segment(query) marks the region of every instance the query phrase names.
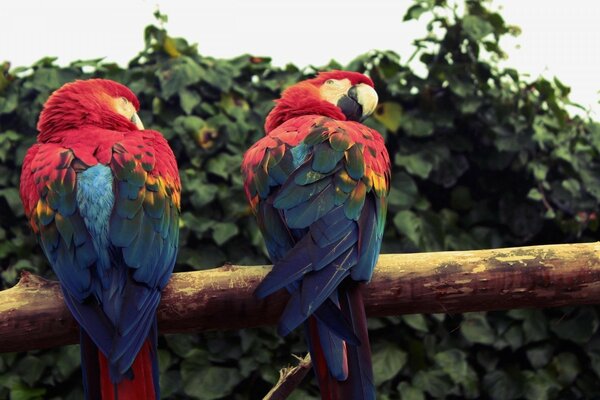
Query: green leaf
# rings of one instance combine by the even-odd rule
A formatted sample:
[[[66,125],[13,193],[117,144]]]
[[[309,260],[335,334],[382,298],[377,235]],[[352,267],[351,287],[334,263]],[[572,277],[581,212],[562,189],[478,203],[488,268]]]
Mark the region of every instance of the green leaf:
[[[553,346],[547,344],[534,347],[527,350],[526,353],[528,359],[533,368],[539,369],[547,365],[550,361],[552,357],[554,351]]]
[[[447,374],[448,374],[455,383],[467,386],[477,387],[477,376],[473,369],[468,365],[465,353],[457,349],[451,349],[436,354],[434,358],[437,365]]]
[[[428,393],[435,398],[444,398],[449,395],[456,392],[455,387],[449,377],[441,370],[419,370],[413,378],[413,385],[417,388]]]
[[[418,331],[424,332],[428,332],[427,324],[425,318],[422,314],[408,314],[401,317],[404,322],[409,326],[414,329]]]
[[[395,226],[401,234],[406,236],[410,240],[417,245],[420,241],[420,218],[416,214],[411,211],[407,210],[403,210],[396,214],[393,220]]]
[[[567,179],[562,182],[562,187],[564,188],[574,196],[579,197],[581,189],[581,187],[578,181],[574,179]]]
[[[212,158],[208,161],[206,169],[208,173],[209,172],[225,179],[226,179],[233,173],[239,173],[239,170],[241,162],[241,155],[234,155],[222,154]]]
[[[494,31],[493,26],[487,21],[477,16],[473,15],[467,15],[463,18],[462,25],[463,29],[467,35],[471,36],[471,38],[477,41],[481,40]]]
[[[186,56],[183,56],[173,60],[170,68],[166,68],[157,71],[157,73],[161,86],[163,96],[167,99],[184,89],[187,86],[197,82],[200,80],[204,71],[194,60]]]
[[[493,400],[502,400],[517,399],[521,394],[522,390],[518,382],[504,371],[491,371],[484,376],[483,383],[483,387],[485,390]]]
[[[164,336],[168,346],[173,352],[181,357],[188,357],[197,345],[197,340],[194,336],[182,334],[169,334]]]
[[[390,343],[378,343],[373,349],[372,361],[373,365],[373,370],[376,386],[378,386],[382,383],[394,378],[406,363],[407,359],[407,354],[394,344]]]
[[[23,208],[19,194],[18,190],[15,188],[8,188],[4,189],[0,189],[0,198],[4,198],[14,214],[17,216],[21,216],[24,215]]]
[[[400,114],[396,117],[399,124],[406,133],[407,135],[411,136],[420,137],[424,137],[432,135],[434,131],[434,126],[431,120],[427,120],[410,114],[406,114],[403,116]],[[398,110],[397,113],[400,113]]]
[[[20,376],[22,380],[30,386],[34,386],[34,385],[40,377],[44,371],[45,367],[44,363],[39,358],[34,356],[28,355],[18,362],[16,369]]]
[[[397,103],[393,102],[383,102],[378,106],[373,115],[375,119],[379,121],[391,132],[396,132],[401,125],[403,110],[401,105]]]
[[[71,345],[69,346],[64,346],[62,350],[59,354],[54,365],[54,366],[59,373],[62,379],[66,379],[74,373],[80,368],[80,349],[78,345]]]
[[[595,332],[598,330],[599,321],[596,311],[591,307],[580,307],[573,313],[567,317],[553,320],[550,325],[552,330],[559,338],[569,340],[578,343],[587,343]]]
[[[173,395],[181,390],[181,374],[177,371],[167,371],[165,372],[161,372],[159,376],[159,383],[160,387],[161,397],[166,399],[168,398],[172,398]]]
[[[219,60],[215,62],[210,61],[202,76],[202,80],[207,83],[223,92],[227,92],[231,89],[232,81],[231,76],[231,72],[232,67],[227,62]]]
[[[522,309],[511,310],[507,313],[512,317],[523,321],[523,331],[526,343],[534,342],[546,339],[548,336],[548,322],[546,316],[540,310]]]
[[[184,89],[179,92],[180,106],[187,115],[191,114],[193,110],[201,101],[200,97],[197,92],[188,89]]]
[[[460,327],[460,331],[466,339],[472,343],[478,343],[490,345],[495,342],[495,334],[488,322],[483,313],[466,313]]]
[[[544,400],[557,398],[558,390],[562,388],[555,380],[553,376],[543,369],[539,371],[524,371],[525,379],[525,397],[530,400]]]
[[[172,360],[171,353],[165,349],[160,349],[157,351],[158,357],[158,361],[160,373],[162,374],[171,366]]]
[[[15,111],[18,105],[19,98],[16,92],[11,92],[5,97],[0,95],[0,114],[9,114]]]
[[[578,375],[582,371],[580,365],[576,355],[572,353],[563,352],[556,355],[552,361],[552,364],[557,373],[557,380],[564,385],[570,385],[574,382]]]
[[[402,382],[396,387],[400,395],[401,400],[425,400],[425,396],[422,390],[410,385],[406,382]]]
[[[421,15],[427,11],[429,10],[425,6],[424,8],[422,4],[414,4],[407,10],[403,18],[403,21],[407,21],[414,20],[418,19]]]
[[[10,400],[41,400],[46,393],[46,389],[42,388],[32,388],[21,385],[19,385],[10,389]]]
[[[534,188],[531,188],[527,195],[527,198],[532,199],[530,200],[540,201],[543,199],[543,195],[542,194],[538,189]]]
[[[522,327],[518,326],[512,326],[507,329],[502,336],[504,340],[506,340],[513,350],[518,350],[523,344],[524,340],[524,336]]]
[[[214,366],[206,367],[199,370],[193,367],[190,367],[184,362],[181,369],[183,390],[187,395],[195,399],[206,400],[218,399],[226,396],[232,393],[233,388],[238,384],[242,377],[236,368],[229,368]]]
[[[433,168],[432,162],[426,159],[423,154],[414,154],[406,155],[396,154],[394,161],[396,165],[404,167],[408,173],[419,177],[425,179],[429,176]]]
[[[237,226],[234,223],[227,222],[223,223],[217,223],[213,228],[213,238],[216,244],[220,246],[229,240],[229,239],[238,234],[239,230]]]
[[[600,376],[600,350],[593,350],[595,351],[590,351],[588,355],[589,355],[591,361],[591,365],[593,370],[597,376]]]
[[[407,174],[403,172],[398,172],[392,176],[392,182],[390,186],[390,192],[388,196],[388,200],[389,204],[403,208],[409,208],[418,200],[418,189],[416,184],[412,178]]]
[[[59,71],[54,68],[39,68],[35,73],[33,77],[33,86],[37,88],[43,88],[47,90],[55,90],[61,85],[61,81],[59,79]]]

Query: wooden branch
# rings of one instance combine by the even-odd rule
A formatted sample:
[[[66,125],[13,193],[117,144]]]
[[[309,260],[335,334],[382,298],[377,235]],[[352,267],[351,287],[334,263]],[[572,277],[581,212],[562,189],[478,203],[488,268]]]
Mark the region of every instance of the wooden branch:
[[[370,316],[382,316],[412,313],[452,313],[519,308],[564,306],[600,303],[600,243],[589,243],[472,251],[382,255],[371,283],[365,287],[366,312]],[[275,324],[286,302],[287,294],[280,292],[264,300],[257,300],[251,292],[270,269],[267,265],[250,267],[227,265],[216,269],[174,274],[164,293],[158,312],[159,328],[162,333],[175,333],[233,329]],[[64,304],[58,284],[25,273],[16,286],[0,292],[0,352],[22,351],[74,343],[78,340],[77,327]]]
[[[311,358],[309,353],[303,358],[297,357],[299,361],[298,365],[293,367],[284,368],[280,370],[280,378],[273,388],[264,396],[263,400],[283,400],[288,398],[289,396],[297,387],[312,368]]]

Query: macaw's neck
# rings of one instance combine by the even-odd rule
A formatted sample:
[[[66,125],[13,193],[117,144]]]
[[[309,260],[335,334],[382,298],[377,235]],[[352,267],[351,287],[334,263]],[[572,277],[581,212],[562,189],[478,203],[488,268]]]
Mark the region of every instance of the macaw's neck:
[[[320,99],[318,88],[308,83],[293,86],[286,90],[282,95],[281,99],[276,100],[276,105],[271,111],[266,119],[265,128],[266,133],[268,134],[283,123],[292,118],[307,115],[319,115],[329,117],[338,120],[346,121],[346,117],[338,107],[324,100]]]

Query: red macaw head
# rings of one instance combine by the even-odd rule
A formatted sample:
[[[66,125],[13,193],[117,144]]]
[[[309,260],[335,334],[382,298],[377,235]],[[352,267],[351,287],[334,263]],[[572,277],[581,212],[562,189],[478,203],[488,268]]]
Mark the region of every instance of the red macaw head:
[[[139,107],[139,101],[131,90],[125,86],[114,81],[102,79],[91,79],[89,80],[78,80],[64,85],[53,93],[46,102],[40,116],[37,127],[40,133],[37,139],[41,142],[48,141],[58,133],[68,130],[77,129],[86,125],[96,126],[101,128],[122,131],[144,129],[143,125],[137,114]]]
[[[267,133],[271,131],[287,120],[294,117],[313,114],[326,116],[340,120],[362,121],[374,112],[378,101],[378,97],[371,79],[361,73],[335,70],[328,72],[321,72],[315,78],[300,82],[286,89],[282,94],[276,105],[267,117],[265,127]]]

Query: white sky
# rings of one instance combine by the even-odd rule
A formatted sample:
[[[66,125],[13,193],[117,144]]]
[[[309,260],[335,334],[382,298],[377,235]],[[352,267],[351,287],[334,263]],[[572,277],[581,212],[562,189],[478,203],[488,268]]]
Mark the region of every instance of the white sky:
[[[245,53],[272,57],[274,64],[323,65],[333,58],[344,64],[356,56],[374,48],[395,50],[406,60],[412,53],[412,39],[423,36],[425,29],[422,23],[403,23],[402,18],[407,7],[413,3],[408,0],[296,0],[219,0],[215,1],[163,0],[13,0],[3,2],[0,29],[0,60],[8,60],[15,66],[28,65],[45,56],[58,56],[61,64],[76,60],[102,57],[124,65],[143,48],[143,28],[154,21],[153,13],[157,6],[169,17],[167,28],[171,36],[180,36],[197,45],[201,53],[215,57],[232,57]],[[572,88],[572,99],[592,110],[596,120],[600,119],[600,2],[587,0],[496,0],[492,5],[502,7],[502,14],[508,23],[521,26],[523,33],[518,39],[505,41],[503,46],[510,56],[505,64],[531,76],[556,76]]]

